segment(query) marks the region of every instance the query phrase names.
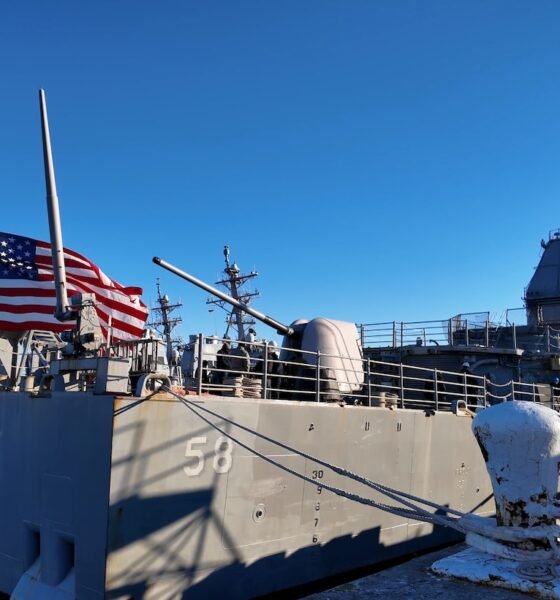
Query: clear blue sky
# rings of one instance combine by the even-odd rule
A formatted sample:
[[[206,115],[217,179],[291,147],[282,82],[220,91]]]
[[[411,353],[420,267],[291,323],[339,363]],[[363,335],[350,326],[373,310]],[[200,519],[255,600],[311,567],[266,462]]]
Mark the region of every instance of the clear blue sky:
[[[0,8],[0,191],[3,231],[47,239],[37,89],[46,88],[65,245],[87,256],[124,285],[143,285],[147,302],[154,298],[157,276],[170,296],[185,301],[183,334],[199,330],[223,332],[222,315],[207,313],[206,294],[150,263],[155,254],[210,282],[223,266],[222,247],[227,243],[240,267],[259,271],[257,308],[282,321],[323,316],[361,322],[442,318],[461,312],[517,306],[539,257],[539,240],[560,225],[560,7],[559,1],[403,1],[391,0],[163,1],[33,2],[3,2]]]

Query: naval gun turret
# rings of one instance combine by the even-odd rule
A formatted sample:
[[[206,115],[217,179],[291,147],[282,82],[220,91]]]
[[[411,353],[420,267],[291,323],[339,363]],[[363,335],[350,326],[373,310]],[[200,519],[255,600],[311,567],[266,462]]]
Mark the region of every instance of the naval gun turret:
[[[284,336],[281,359],[289,360],[300,351],[305,351],[304,362],[316,366],[319,359],[321,368],[329,370],[340,394],[348,395],[360,390],[364,383],[363,359],[360,338],[355,324],[326,318],[317,318],[310,320],[296,320],[291,325],[287,325],[239,301],[158,257],[153,257],[153,262],[249,315],[276,330],[279,334]]]

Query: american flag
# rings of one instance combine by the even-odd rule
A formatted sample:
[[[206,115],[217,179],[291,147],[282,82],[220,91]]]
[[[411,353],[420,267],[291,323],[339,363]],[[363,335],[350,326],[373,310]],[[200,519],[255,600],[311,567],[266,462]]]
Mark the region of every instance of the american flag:
[[[0,232],[0,330],[8,331],[45,330],[58,332],[73,328],[73,322],[59,322],[54,316],[56,297],[50,244],[22,236]],[[64,255],[66,270],[68,297],[80,293],[94,293],[96,297],[96,309],[106,338],[110,318],[112,327],[111,334],[114,340],[128,340],[141,337],[148,312],[146,305],[139,299],[143,289],[135,287],[125,287],[109,278],[93,263],[79,254],[65,248]]]

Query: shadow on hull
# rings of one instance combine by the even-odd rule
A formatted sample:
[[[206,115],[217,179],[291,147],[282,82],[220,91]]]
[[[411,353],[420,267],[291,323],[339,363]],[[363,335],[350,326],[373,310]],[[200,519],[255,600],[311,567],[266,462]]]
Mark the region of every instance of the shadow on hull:
[[[109,546],[110,550],[116,550],[130,544],[146,538],[152,534],[178,521],[189,514],[202,511],[202,514],[207,514],[212,500],[213,494],[211,490],[202,490],[193,492],[186,492],[151,498],[130,497],[111,506],[110,513]]]
[[[125,597],[141,600],[149,589],[150,580],[172,578],[177,586],[172,596],[192,600],[226,596],[233,599],[260,598],[298,598],[318,590],[341,582],[342,573],[345,580],[360,576],[371,570],[374,565],[380,565],[399,558],[405,558],[429,549],[435,549],[444,545],[459,541],[463,538],[452,529],[436,526],[433,533],[389,546],[380,543],[380,529],[377,527],[354,536],[348,535],[337,538],[325,544],[306,547],[287,556],[283,552],[267,556],[247,566],[238,560],[226,566],[214,569],[206,578],[189,586],[186,591],[179,591],[193,576],[193,567],[174,568],[150,572],[149,578],[108,591],[106,597],[110,599]]]

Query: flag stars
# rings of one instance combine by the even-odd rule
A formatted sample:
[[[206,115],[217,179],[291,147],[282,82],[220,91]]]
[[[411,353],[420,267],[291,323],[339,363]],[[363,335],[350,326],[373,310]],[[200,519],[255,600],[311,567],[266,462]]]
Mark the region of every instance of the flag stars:
[[[9,237],[8,240],[10,243],[14,243],[15,242],[15,238],[11,237]]]
[[[0,243],[0,246],[1,244],[4,248],[5,247],[9,244],[4,240],[3,239]]]
[[[19,244],[15,247],[19,250],[22,250],[23,248],[22,244]]]

